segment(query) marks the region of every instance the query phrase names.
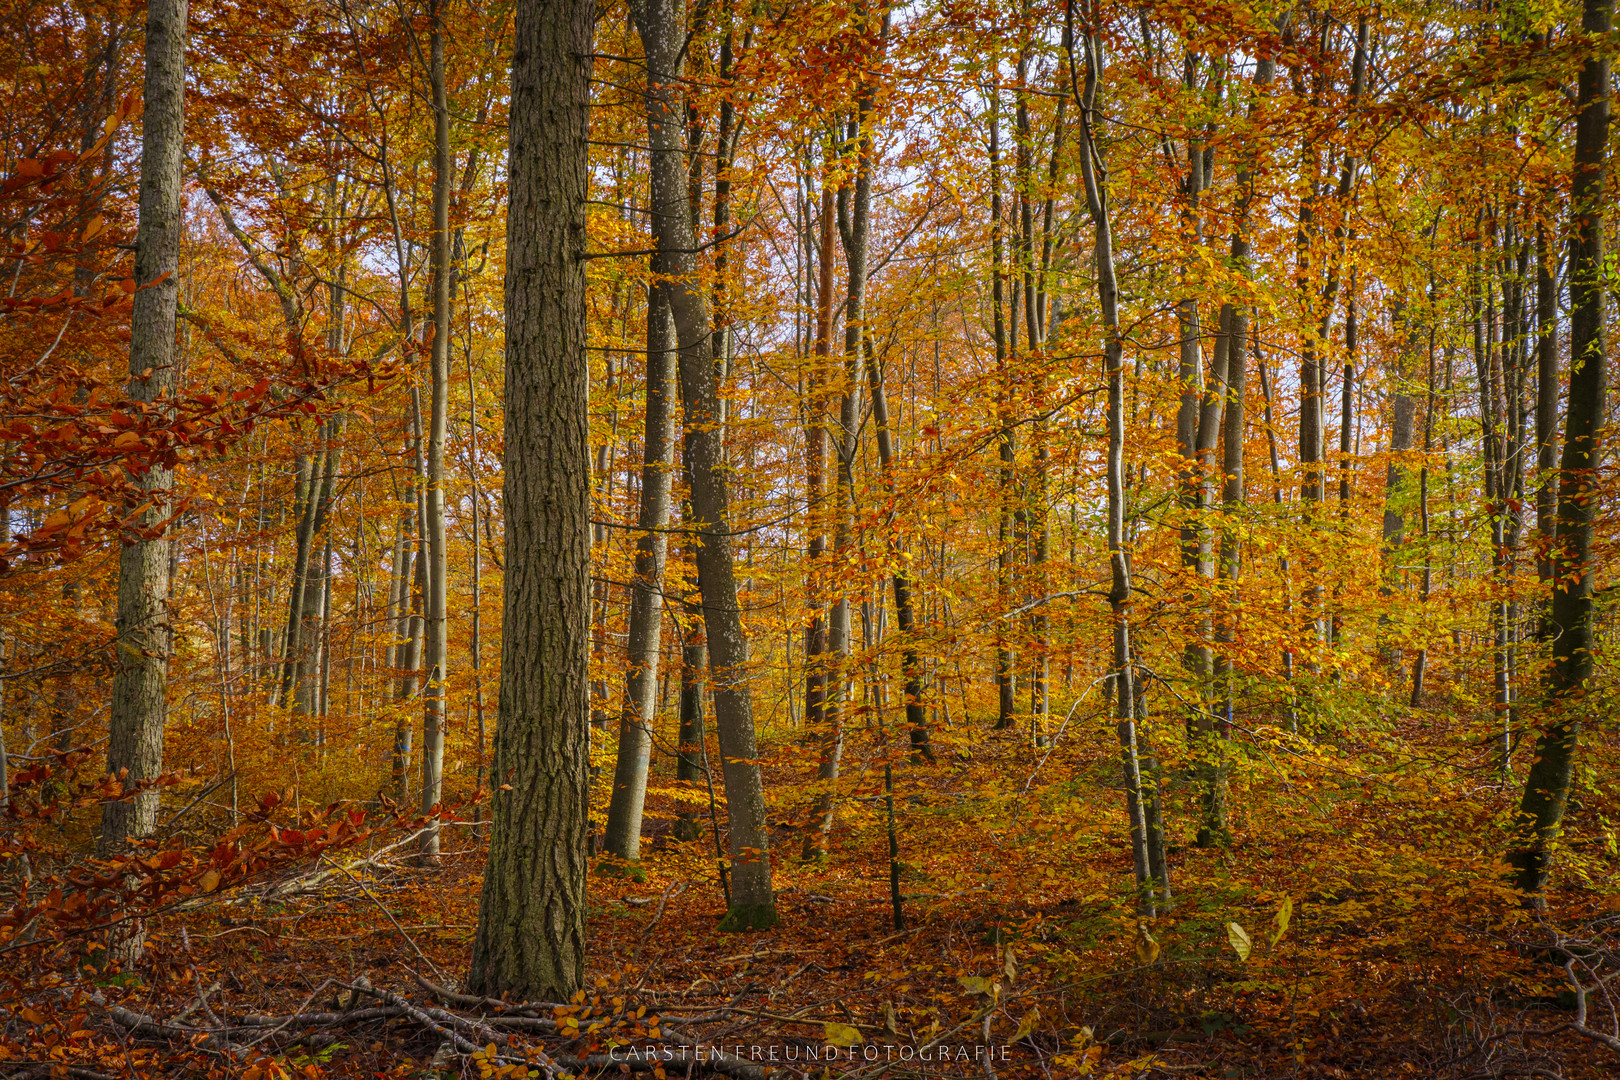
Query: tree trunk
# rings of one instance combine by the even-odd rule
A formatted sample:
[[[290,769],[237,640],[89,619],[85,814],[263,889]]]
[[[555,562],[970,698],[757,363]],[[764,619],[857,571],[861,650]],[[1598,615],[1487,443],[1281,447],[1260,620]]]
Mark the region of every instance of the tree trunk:
[[[1607,360],[1605,333],[1603,220],[1606,153],[1610,120],[1609,63],[1603,42],[1612,29],[1613,0],[1583,0],[1582,29],[1593,52],[1584,63],[1578,79],[1578,114],[1572,181],[1572,229],[1570,285],[1571,368],[1557,511],[1551,614],[1553,632],[1552,665],[1548,675],[1549,716],[1538,737],[1519,812],[1525,845],[1510,856],[1519,890],[1538,898],[1547,883],[1551,844],[1558,835],[1572,785],[1583,703],[1580,697],[1592,670],[1594,577],[1590,559],[1597,499],[1590,493],[1601,458],[1599,431],[1606,418]]]
[[[174,394],[179,283],[176,276],[182,231],[182,180],[187,0],[151,0],[147,10],[141,174],[134,280],[137,287],[131,319],[129,397],[140,402],[158,402]],[[126,771],[126,790],[140,780],[155,778],[161,770],[166,712],[165,692],[170,649],[168,541],[164,529],[172,469],[155,463],[134,481],[155,499],[140,521],[141,538],[120,548],[116,626],[116,662],[112,680],[107,770],[115,776]],[[148,835],[155,826],[159,792],[151,790],[126,801],[105,803],[97,851],[105,857],[120,849],[128,838]]]
[[[670,296],[680,353],[678,367],[685,423],[684,452],[691,471],[691,501],[697,526],[697,555],[727,806],[732,880],[729,911],[720,926],[724,930],[764,929],[776,923],[764,795],[749,687],[748,642],[742,621],[732,555],[728,479],[715,368],[711,352],[712,335],[707,301],[696,280],[694,225],[688,205],[677,93],[681,85],[684,7],[673,0],[632,0],[631,9],[647,61],[646,94],[654,236],[658,252],[653,269],[670,280]]]
[[[506,347],[503,505],[506,513],[501,691],[493,769],[492,828],[468,984],[470,992],[563,1002],[584,983],[589,696],[590,458],[585,266],[589,85],[595,5],[581,0],[520,0],[516,9],[510,119],[508,235],[505,296]]]
[[[827,538],[826,477],[829,443],[826,390],[830,372],[835,211],[834,193],[830,185],[823,187],[819,236],[814,354],[808,386],[807,463],[807,517],[809,532],[806,575],[812,617],[805,633],[806,690],[805,723],[807,736],[819,743],[817,774],[818,791],[800,857],[810,861],[824,856],[833,820],[834,792],[842,751],[842,719],[836,699],[828,710],[829,673],[825,659],[830,650],[828,622],[822,588]]]
[[[1558,289],[1546,227],[1538,224],[1536,246],[1537,273],[1536,316],[1537,389],[1535,422],[1537,487],[1536,513],[1539,541],[1538,576],[1544,586],[1550,587],[1552,572],[1552,549],[1557,533],[1557,453],[1559,378],[1557,327]],[[1539,631],[1543,637],[1551,637],[1550,625],[1544,617]]]
[[[1126,382],[1112,236],[1106,163],[1096,138],[1103,62],[1101,30],[1094,7],[1085,37],[1078,43],[1085,57],[1085,83],[1082,91],[1074,65],[1073,4],[1067,5],[1064,35],[1074,93],[1080,111],[1081,169],[1087,204],[1093,227],[1098,300],[1104,328],[1104,364],[1107,381],[1107,546],[1111,571],[1108,597],[1112,624],[1111,676],[1115,692],[1115,716],[1131,832],[1131,844],[1138,891],[1138,912],[1151,917],[1156,909],[1156,893],[1168,893],[1167,882],[1154,877],[1150,853],[1148,809],[1144,791],[1134,699],[1135,684],[1130,635],[1131,597],[1130,563],[1125,543],[1126,481],[1124,469],[1125,407]]]
[[[1000,89],[992,86],[989,141],[992,286],[992,323],[1001,398],[999,410],[998,456],[1001,462],[997,567],[998,603],[1004,611],[1012,607],[1012,577],[1015,558],[1012,523],[1014,470],[1016,455],[1010,403],[1011,385],[1005,305],[1006,282],[1000,162]],[[995,730],[1010,729],[1016,709],[1015,657],[1012,643],[1006,629],[997,629],[995,678],[998,691],[998,711]],[[998,627],[1004,627],[1008,620],[997,620]]]
[[[657,711],[655,698],[660,652],[666,555],[674,442],[674,382],[676,363],[674,328],[665,284],[652,284],[648,297],[646,397],[643,464],[633,577],[631,584],[625,687],[613,781],[605,833],[605,849],[624,860],[637,860],[652,741],[651,726]]]
[[[430,79],[435,132],[432,201],[433,227],[430,252],[430,282],[433,326],[429,360],[430,404],[427,437],[425,508],[427,550],[424,633],[425,684],[423,721],[421,813],[429,815],[441,801],[448,670],[447,574],[448,570],[445,519],[445,444],[447,432],[451,325],[451,233],[449,223],[449,204],[453,170],[446,89],[442,0],[431,0]],[[432,820],[419,840],[418,855],[423,862],[436,861],[440,847],[437,820]]]

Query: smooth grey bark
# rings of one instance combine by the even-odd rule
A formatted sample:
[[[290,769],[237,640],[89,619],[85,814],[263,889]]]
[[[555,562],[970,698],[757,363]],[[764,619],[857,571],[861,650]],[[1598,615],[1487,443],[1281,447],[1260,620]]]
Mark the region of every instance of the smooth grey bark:
[[[1013,515],[1013,489],[1016,452],[1010,407],[1011,380],[1008,352],[1008,332],[1005,309],[1006,278],[1000,152],[1000,92],[998,86],[991,89],[989,151],[992,283],[992,326],[999,385],[998,420],[1001,428],[997,436],[1000,492],[998,521],[997,600],[1004,610],[1011,608],[1014,558]],[[1010,729],[1016,709],[1015,653],[1008,632],[1001,628],[997,633],[995,677],[998,693],[998,710],[995,730]],[[1007,621],[998,620],[998,628]]]
[[[134,278],[138,289],[134,297],[131,326],[129,398],[142,402],[157,402],[174,394],[179,286],[177,276],[182,230],[182,180],[187,0],[154,0],[147,6],[142,151]],[[161,771],[166,710],[165,695],[171,631],[168,607],[170,590],[169,545],[163,526],[168,516],[166,494],[172,485],[172,469],[155,461],[134,482],[154,496],[153,505],[139,520],[140,536],[120,549],[116,625],[116,656],[112,684],[107,768],[115,776],[127,769],[126,791],[137,781],[155,778]],[[105,857],[122,848],[128,838],[148,835],[155,826],[159,792],[150,790],[125,801],[104,803],[97,851]]]
[[[1538,736],[1519,811],[1523,845],[1509,855],[1519,890],[1538,899],[1546,886],[1550,863],[1550,846],[1558,836],[1571,789],[1584,704],[1579,698],[1592,671],[1594,578],[1591,556],[1597,500],[1592,490],[1601,455],[1599,432],[1606,417],[1607,370],[1604,291],[1605,160],[1610,122],[1609,86],[1610,64],[1603,42],[1612,30],[1613,0],[1584,0],[1581,28],[1591,50],[1578,77],[1578,108],[1571,196],[1573,221],[1570,260],[1571,363],[1553,557],[1551,620],[1553,632],[1552,663],[1547,679],[1549,715]]]
[[[844,308],[845,336],[838,421],[833,429],[831,444],[835,466],[833,512],[833,565],[846,565],[856,545],[852,518],[855,510],[854,465],[860,453],[860,433],[864,409],[860,357],[855,350],[864,316],[871,177],[866,175],[864,192],[859,174],[853,187],[842,187],[835,193],[835,218],[846,261],[846,286]],[[840,592],[832,601],[829,616],[829,651],[834,658],[829,683],[827,707],[831,728],[832,743],[820,776],[829,781],[837,776],[854,682],[850,661],[854,640],[851,600],[847,592]],[[824,259],[832,258],[830,246],[822,254]],[[830,818],[823,816],[823,822],[830,828]]]
[[[914,596],[915,583],[909,564],[909,554],[892,535],[888,546],[896,568],[891,579],[895,605],[896,619],[901,639],[903,690],[913,764],[920,759],[934,761],[923,699],[923,682],[926,668],[918,649]],[[888,410],[886,389],[881,366],[868,339],[863,342],[880,465],[884,479],[886,493],[893,499],[896,492],[895,466],[892,429]]]
[[[674,448],[676,351],[674,325],[665,284],[653,284],[648,291],[646,400],[641,488],[629,614],[625,683],[613,783],[605,830],[605,850],[624,860],[638,859],[655,714],[661,640],[668,523],[670,514]]]
[[[1411,324],[1406,305],[1402,302],[1396,305],[1393,321],[1406,326],[1405,345],[1396,368],[1392,373],[1394,383],[1391,405],[1391,435],[1389,449],[1394,456],[1387,467],[1382,531],[1385,560],[1392,559],[1404,542],[1406,519],[1400,503],[1405,499],[1410,470],[1398,457],[1412,450],[1415,432],[1416,402],[1409,388],[1408,359],[1416,352],[1417,328]]]
[[[595,5],[587,0],[519,0],[516,6],[509,135],[503,507],[505,511],[502,670],[493,768],[492,827],[468,983],[470,992],[563,1002],[584,983],[589,715],[590,456],[585,267],[589,89]]]
[[[1328,266],[1325,281],[1315,299],[1321,311],[1314,335],[1302,342],[1300,374],[1299,459],[1302,468],[1301,499],[1307,524],[1317,519],[1326,491],[1324,440],[1326,350],[1339,291],[1343,252],[1352,232],[1349,213],[1343,213],[1332,234],[1338,258]],[[1369,18],[1363,14],[1358,21],[1347,107],[1354,110],[1365,93],[1369,50]],[[1300,205],[1298,240],[1302,284],[1308,284],[1312,236],[1316,228],[1314,194]],[[1334,196],[1338,206],[1345,209],[1359,172],[1360,160],[1353,154],[1344,155]],[[1321,582],[1313,582],[1306,588],[1305,607],[1313,620],[1322,618]],[[1327,33],[1325,14],[1321,32]],[[1319,629],[1322,638],[1331,637]]]
[[[697,781],[708,779],[704,709],[705,677],[707,654],[700,604],[689,592],[683,599],[682,610],[686,623],[682,637],[679,704],[678,756],[676,770],[677,784],[694,787]],[[695,840],[702,834],[696,812],[682,808],[677,823],[677,835],[684,840]]]
[[[484,790],[488,773],[488,739],[485,695],[482,671],[482,609],[483,597],[482,574],[482,514],[478,462],[479,458],[478,439],[478,393],[470,347],[464,356],[468,381],[469,431],[468,469],[473,492],[471,512],[471,582],[472,600],[470,654],[470,669],[473,682],[476,743],[476,768],[475,789]],[[474,830],[477,835],[486,835],[483,821],[484,807],[480,804],[474,808]]]
[[[1168,881],[1155,877],[1151,853],[1153,846],[1139,750],[1131,637],[1131,569],[1125,541],[1126,482],[1124,460],[1126,381],[1110,214],[1107,162],[1096,131],[1104,60],[1101,28],[1093,24],[1077,43],[1073,25],[1073,7],[1067,7],[1063,43],[1068,57],[1073,94],[1079,107],[1081,169],[1088,211],[1093,225],[1097,296],[1104,329],[1104,364],[1107,381],[1107,545],[1110,567],[1109,601],[1112,626],[1111,676],[1114,686],[1116,728],[1131,828],[1131,844],[1138,891],[1138,911],[1152,917],[1161,894],[1168,901]],[[1083,90],[1075,66],[1074,50],[1077,44],[1083,52],[1085,69]]]
[[[425,501],[426,549],[424,641],[425,684],[423,722],[421,812],[429,815],[441,801],[448,667],[447,579],[448,571],[445,517],[445,444],[447,433],[451,322],[451,240],[449,206],[453,167],[450,148],[449,113],[446,90],[442,0],[432,0],[430,7],[430,47],[429,74],[435,123],[432,205],[433,227],[430,250],[430,292],[433,334],[429,352],[430,402],[427,435]],[[437,819],[430,821],[419,840],[418,855],[424,861],[436,860],[440,849]]]
[[[1221,532],[1215,566],[1208,566],[1209,542],[1200,532],[1197,546],[1189,545],[1184,531],[1183,563],[1196,554],[1207,575],[1213,573],[1231,604],[1241,567],[1239,535],[1235,522],[1245,502],[1244,435],[1246,425],[1247,351],[1251,316],[1247,306],[1226,302],[1219,309],[1211,389],[1198,412],[1194,448],[1202,488],[1193,492],[1183,491],[1183,500],[1200,497],[1207,505],[1214,497],[1213,461],[1218,429],[1221,451],[1220,496],[1227,523]],[[1225,713],[1224,719],[1207,707],[1201,711],[1195,726],[1204,744],[1195,768],[1200,788],[1200,820],[1196,841],[1202,847],[1229,844],[1225,738],[1229,736],[1230,718],[1236,704],[1232,665],[1224,650],[1218,658],[1206,652],[1197,659],[1219,688],[1211,705]],[[1251,275],[1250,214],[1255,197],[1255,158],[1252,154],[1239,160],[1235,179],[1239,192],[1228,257],[1230,268],[1246,277]],[[1260,108],[1260,96],[1273,81],[1276,63],[1270,56],[1259,59],[1252,80],[1251,119]],[[1196,155],[1189,147],[1189,172],[1197,171],[1202,159],[1202,186],[1208,187],[1210,158],[1206,152]],[[1231,644],[1235,635],[1224,619],[1215,636],[1221,644]],[[1178,435],[1189,423],[1178,414]],[[1289,16],[1279,19],[1278,30],[1286,28]],[[1182,413],[1189,408],[1184,388]]]
[[[833,262],[831,256],[835,224],[835,196],[830,185],[822,191],[817,282],[814,355],[808,380],[808,422],[806,428],[807,554],[806,581],[811,620],[805,631],[805,725],[808,735],[819,743],[817,782],[824,787],[817,795],[803,844],[802,859],[811,860],[824,856],[833,821],[834,795],[831,783],[837,778],[843,746],[842,723],[838,697],[829,702],[829,679],[840,677],[828,671],[827,656],[832,650],[828,612],[822,589],[827,543],[826,473],[831,441],[828,426],[826,393],[830,372],[832,321]]]
[[[1436,331],[1431,323],[1428,334],[1423,444],[1423,461],[1419,472],[1417,493],[1420,533],[1424,548],[1424,566],[1420,581],[1419,601],[1426,605],[1431,599],[1433,582],[1432,551],[1429,542],[1431,531],[1429,502],[1430,470],[1429,462],[1433,447],[1434,417],[1436,398],[1435,342]],[[1414,709],[1420,707],[1424,688],[1428,651],[1426,647],[1418,649],[1413,661],[1411,694],[1409,700]],[[1431,300],[1434,292],[1434,283],[1432,277],[1429,289]]]
[[[1182,459],[1178,471],[1178,503],[1184,515],[1180,531],[1181,565],[1189,577],[1207,577],[1211,571],[1209,533],[1199,514],[1205,505],[1207,461],[1202,460],[1212,442],[1213,423],[1204,422],[1206,396],[1202,340],[1202,322],[1197,296],[1190,293],[1177,302],[1179,333],[1178,381],[1181,389],[1176,420],[1177,446]],[[1206,641],[1213,635],[1204,595],[1196,588],[1184,596],[1189,607],[1203,607],[1196,631],[1183,646],[1182,664],[1192,684],[1188,698],[1188,735],[1207,738],[1213,724],[1210,679],[1213,669],[1213,653]],[[1189,138],[1186,149],[1187,171],[1181,190],[1186,200],[1182,229],[1185,243],[1201,246],[1204,236],[1201,200],[1208,183],[1203,146],[1197,138]],[[1184,62],[1184,86],[1189,92],[1196,87],[1198,56],[1189,53]],[[1209,373],[1214,403],[1224,401],[1218,389],[1224,383],[1225,373],[1218,368]],[[1197,260],[1191,255],[1183,267],[1184,277],[1193,269]]]
[[[402,705],[414,695],[414,678],[406,673],[415,671],[412,605],[413,568],[418,547],[413,538],[415,533],[414,516],[402,510],[397,521],[390,578],[389,623],[390,643],[387,647],[387,668],[393,683],[392,699],[396,714],[390,778],[395,801],[403,805],[407,797],[414,738],[413,726]]]
[[[695,539],[727,810],[732,874],[729,910],[720,927],[724,930],[764,929],[776,923],[765,804],[748,677],[748,643],[741,617],[732,553],[728,477],[707,299],[696,278],[695,229],[688,201],[679,97],[684,44],[684,5],[672,0],[632,0],[630,7],[647,62],[646,100],[650,157],[652,229],[658,251],[653,269],[667,279],[679,350],[678,370],[685,423],[684,454],[691,476],[691,505],[697,522]]]
[[[1554,273],[1553,258],[1545,226],[1538,225],[1536,243],[1537,280],[1536,303],[1536,338],[1537,384],[1535,416],[1536,464],[1537,481],[1536,506],[1537,530],[1540,536],[1540,557],[1538,561],[1538,576],[1544,585],[1549,585],[1552,574],[1551,550],[1557,534],[1557,492],[1559,367],[1558,360],[1557,317],[1558,289]],[[1550,626],[1543,625],[1540,632],[1543,637],[1550,636]]]
[[[294,567],[291,582],[279,701],[307,718],[315,713],[322,603],[329,567],[318,560],[315,553],[327,531],[337,474],[341,459],[342,418],[333,416],[318,427],[319,452],[298,458],[300,478],[295,490],[295,516],[299,522],[295,535]]]

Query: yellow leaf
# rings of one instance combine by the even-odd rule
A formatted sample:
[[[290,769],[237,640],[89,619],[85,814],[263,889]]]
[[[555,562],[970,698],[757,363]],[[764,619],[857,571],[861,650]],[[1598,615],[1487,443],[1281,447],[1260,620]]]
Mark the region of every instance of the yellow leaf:
[[[1239,956],[1241,960],[1246,961],[1249,957],[1252,950],[1252,942],[1246,931],[1237,922],[1229,922],[1227,926],[1228,938],[1234,950]]]
[[[1015,978],[1018,971],[1012,947],[1010,945],[1005,948],[1003,971],[1010,984]]]
[[[1038,1008],[1032,1008],[1023,1017],[1017,1030],[1010,1041],[1015,1043],[1031,1034],[1035,1024],[1039,1020],[1040,1016]]]
[[[861,1044],[864,1040],[858,1029],[852,1026],[827,1021],[824,1026],[824,1034],[826,1042],[830,1045],[843,1047]]]
[[[1155,962],[1161,950],[1161,946],[1153,937],[1144,924],[1139,929],[1135,950],[1137,957],[1143,965],[1150,965]]]
[[[1287,931],[1290,922],[1292,907],[1291,897],[1285,896],[1273,918],[1274,931],[1269,938],[1269,944],[1275,946]]]

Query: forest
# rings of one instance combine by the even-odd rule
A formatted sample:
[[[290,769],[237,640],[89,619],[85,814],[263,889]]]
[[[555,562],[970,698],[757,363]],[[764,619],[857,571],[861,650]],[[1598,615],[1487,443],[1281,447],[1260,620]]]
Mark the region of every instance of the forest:
[[[0,1076],[11,1078],[946,1078],[1599,1078],[1620,1074],[1620,730],[1609,711],[1620,523],[1610,348],[1620,304],[1610,158],[1614,0],[536,0],[4,0],[0,27]]]

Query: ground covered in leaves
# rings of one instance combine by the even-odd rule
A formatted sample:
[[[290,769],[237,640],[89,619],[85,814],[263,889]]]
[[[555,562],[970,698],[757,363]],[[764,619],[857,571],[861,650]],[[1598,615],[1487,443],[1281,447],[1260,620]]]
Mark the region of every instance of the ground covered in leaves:
[[[1550,911],[1532,916],[1501,884],[1498,837],[1516,789],[1470,759],[1426,757],[1411,747],[1469,745],[1469,735],[1428,714],[1381,738],[1303,740],[1271,726],[1243,732],[1244,764],[1233,772],[1234,844],[1225,850],[1172,847],[1174,906],[1147,920],[1136,913],[1122,799],[1102,719],[1073,723],[1054,749],[1033,749],[1016,733],[942,733],[937,764],[895,763],[903,928],[895,930],[878,753],[854,740],[854,770],[825,864],[796,861],[806,792],[774,768],[780,927],[736,936],[715,932],[724,908],[711,835],[683,845],[669,837],[670,781],[656,773],[646,849],[638,873],[598,863],[591,879],[591,989],[571,1002],[491,1002],[458,994],[470,953],[484,852],[471,824],[448,825],[439,866],[410,866],[406,846],[346,850],[192,901],[150,923],[143,960],[124,969],[78,937],[16,954],[4,1007],[1,1076],[414,1077],[591,1074],[874,1077],[1275,1076],[1604,1077],[1620,1069],[1601,980],[1613,973],[1620,922],[1609,821],[1620,817],[1616,788],[1594,781],[1578,807]],[[1178,836],[1189,832],[1191,795],[1169,770],[1168,814]],[[1571,975],[1588,987],[1589,1017],[1576,1017]]]

